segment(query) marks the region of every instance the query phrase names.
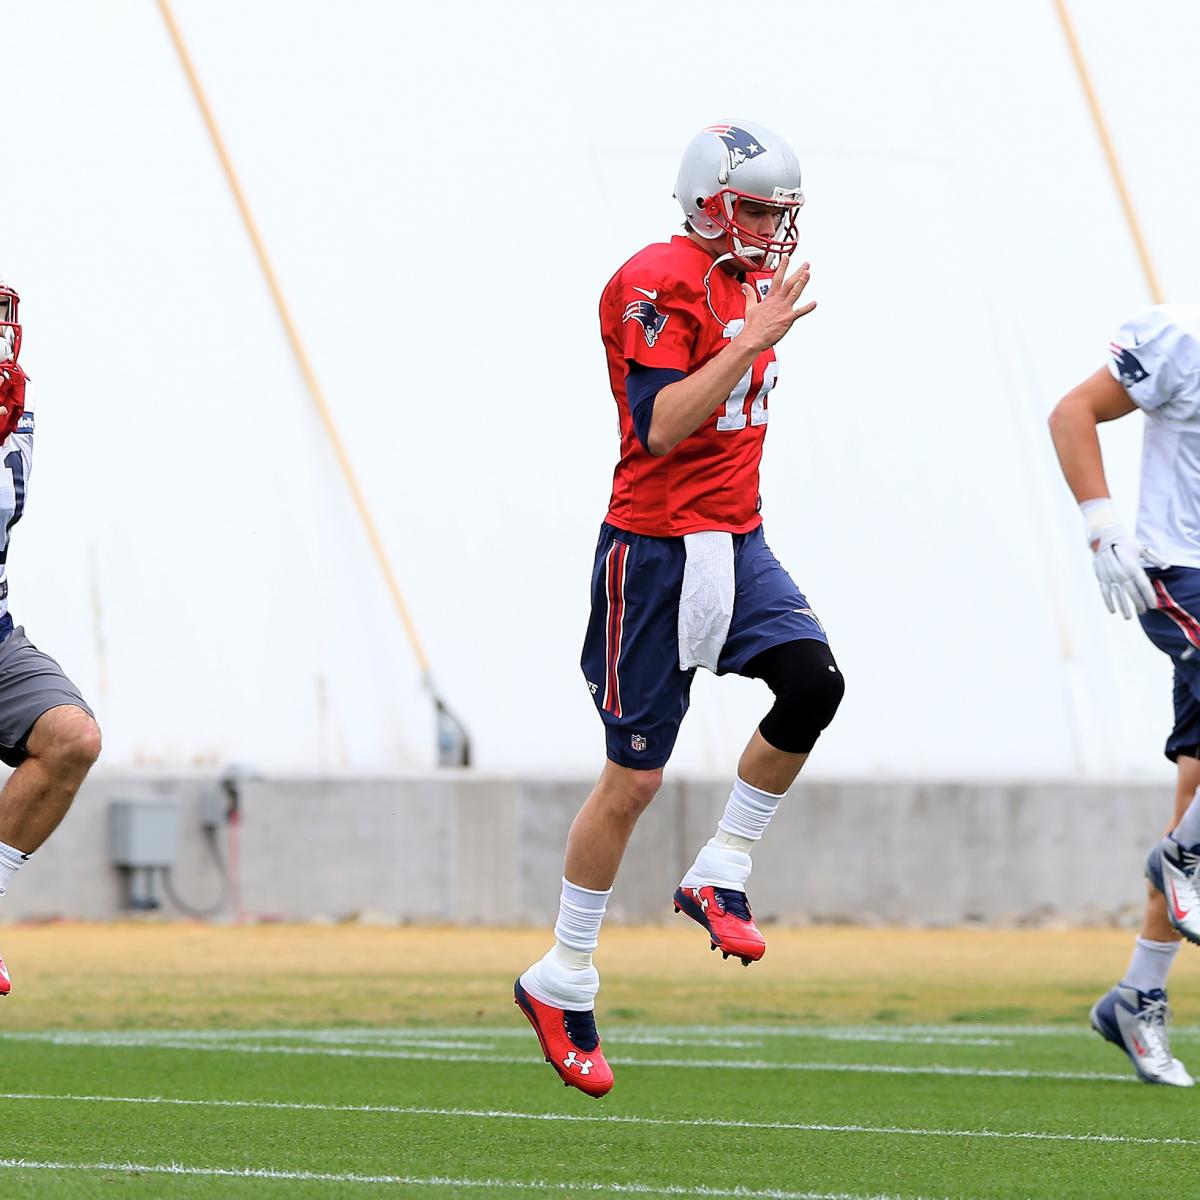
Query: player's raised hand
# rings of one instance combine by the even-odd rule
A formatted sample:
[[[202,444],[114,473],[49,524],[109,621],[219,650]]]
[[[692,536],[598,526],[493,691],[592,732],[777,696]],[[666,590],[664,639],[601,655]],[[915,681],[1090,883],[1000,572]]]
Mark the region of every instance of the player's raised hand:
[[[797,307],[810,278],[810,263],[804,262],[791,276],[787,274],[791,258],[783,254],[773,276],[768,291],[760,301],[757,289],[748,283],[741,286],[746,298],[745,324],[739,338],[749,338],[759,351],[775,346],[799,318],[812,311],[816,306],[815,301]]]
[[[26,384],[28,379],[23,370],[16,362],[10,361],[0,366],[0,444],[4,441],[16,428],[24,412]]]

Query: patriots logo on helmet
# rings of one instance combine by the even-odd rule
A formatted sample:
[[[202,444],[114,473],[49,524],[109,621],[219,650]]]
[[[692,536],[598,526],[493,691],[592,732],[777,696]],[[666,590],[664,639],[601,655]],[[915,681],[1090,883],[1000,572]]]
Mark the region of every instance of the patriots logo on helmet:
[[[1148,378],[1149,374],[1132,351],[1114,342],[1109,345],[1110,352],[1117,366],[1120,377],[1120,381],[1124,387],[1128,388]]]
[[[734,170],[748,160],[756,157],[765,151],[766,147],[762,146],[750,133],[738,127],[726,124],[718,124],[707,127],[705,131],[716,135],[725,143],[730,157],[730,170]]]
[[[632,320],[636,321],[642,326],[647,346],[653,347],[669,318],[669,314],[660,314],[655,305],[649,300],[634,300],[627,305],[622,319],[622,323]]]

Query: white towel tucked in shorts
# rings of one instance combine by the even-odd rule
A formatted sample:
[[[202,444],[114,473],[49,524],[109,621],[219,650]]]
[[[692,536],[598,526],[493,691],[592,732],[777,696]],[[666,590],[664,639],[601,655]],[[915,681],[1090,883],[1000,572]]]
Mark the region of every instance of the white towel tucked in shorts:
[[[729,629],[734,608],[735,578],[733,538],[730,532],[704,531],[684,535],[686,557],[678,615],[678,634],[680,667],[683,671],[701,665],[715,673]]]

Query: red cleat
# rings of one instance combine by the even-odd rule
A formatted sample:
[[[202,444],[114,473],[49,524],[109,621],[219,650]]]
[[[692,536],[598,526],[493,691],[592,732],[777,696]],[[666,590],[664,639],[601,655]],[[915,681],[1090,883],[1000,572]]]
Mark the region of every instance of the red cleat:
[[[592,1011],[565,1010],[543,1003],[526,992],[518,979],[514,986],[515,1001],[533,1026],[546,1059],[554,1068],[567,1086],[572,1086],[593,1097],[602,1097],[612,1088],[614,1080],[613,1073],[604,1058]]]
[[[11,989],[11,980],[7,969],[2,958],[0,958],[0,996],[7,995]]]
[[[721,949],[724,959],[732,955],[740,958],[745,966],[762,958],[766,950],[765,940],[755,924],[744,892],[705,885],[700,887],[680,886],[673,895],[675,912],[682,912],[704,927],[709,933],[712,950]]]

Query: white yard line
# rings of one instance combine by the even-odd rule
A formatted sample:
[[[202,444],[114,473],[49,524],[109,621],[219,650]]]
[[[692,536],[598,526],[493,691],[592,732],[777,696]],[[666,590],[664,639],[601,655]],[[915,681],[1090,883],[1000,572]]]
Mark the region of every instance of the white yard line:
[[[1200,1139],[1173,1137],[1164,1138],[1096,1133],[1077,1134],[1046,1131],[1021,1131],[885,1126],[815,1122],[765,1122],[708,1118],[657,1118],[615,1114],[592,1115],[410,1106],[333,1104],[329,1103],[211,1099],[10,1092],[0,1094],[0,1100],[17,1101],[156,1105],[207,1108],[267,1110],[447,1117],[483,1120],[507,1120],[558,1123],[620,1124],[643,1126],[857,1134],[899,1136],[1143,1145],[1150,1146],[1200,1146]]]
[[[505,1065],[540,1065],[540,1059],[534,1054],[518,1056],[482,1053],[449,1053],[410,1049],[364,1049],[329,1046],[289,1046],[240,1041],[237,1034],[229,1034],[226,1041],[180,1039],[123,1034],[64,1032],[0,1034],[0,1040],[31,1041],[55,1045],[115,1048],[150,1048],[212,1052],[443,1062],[482,1063]],[[774,1061],[765,1059],[704,1059],[632,1058],[617,1056],[610,1060],[613,1065],[650,1068],[763,1071],[791,1071],[949,1076],[968,1078],[995,1078],[1133,1082],[1133,1075],[1097,1072],[1043,1071],[1018,1068],[991,1068],[963,1066]]]
[[[926,1025],[819,1026],[613,1026],[609,1042],[743,1048],[755,1046],[768,1037],[845,1042],[883,1042],[989,1046],[1010,1044],[1013,1039],[1055,1037],[1095,1037],[1086,1022],[1062,1027],[1044,1026]],[[167,1030],[136,1031],[129,1036],[164,1039],[226,1040],[232,1037],[260,1040],[294,1040],[333,1043],[418,1043],[427,1047],[482,1048],[497,1040],[528,1039],[529,1031],[524,1027],[334,1028],[290,1028]],[[1200,1038],[1200,1026],[1176,1026],[1170,1031],[1173,1038]],[[123,1036],[119,1032],[96,1031],[107,1038]]]
[[[9,1158],[0,1160],[0,1169],[108,1172],[131,1174],[156,1174],[176,1176],[302,1181],[492,1190],[504,1188],[516,1190],[658,1196],[702,1197],[717,1200],[923,1200],[919,1197],[904,1198],[890,1194],[803,1192],[766,1189],[693,1187],[636,1183],[578,1183],[516,1180],[455,1178],[438,1176],[376,1175],[297,1171],[268,1168],[224,1168],[164,1164],[52,1162]]]
[[[424,1030],[355,1028],[340,1029],[321,1028],[317,1029],[175,1030],[95,1031],[94,1036],[110,1039],[129,1037],[144,1041],[148,1040],[193,1041],[264,1040],[316,1042],[325,1044],[418,1045],[424,1048],[470,1049],[491,1049],[494,1042],[513,1039],[528,1040],[528,1028]],[[647,1030],[620,1029],[611,1040],[627,1044],[640,1044],[744,1049],[763,1047],[762,1036],[750,1039],[710,1036],[690,1036],[686,1033],[664,1034]],[[88,1031],[78,1031],[77,1036],[91,1036]]]

